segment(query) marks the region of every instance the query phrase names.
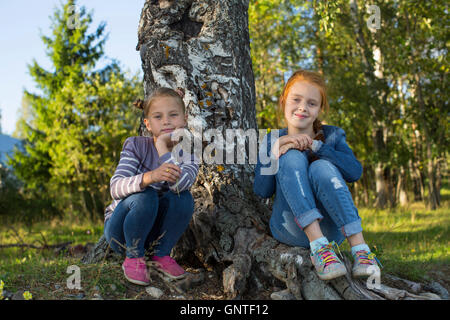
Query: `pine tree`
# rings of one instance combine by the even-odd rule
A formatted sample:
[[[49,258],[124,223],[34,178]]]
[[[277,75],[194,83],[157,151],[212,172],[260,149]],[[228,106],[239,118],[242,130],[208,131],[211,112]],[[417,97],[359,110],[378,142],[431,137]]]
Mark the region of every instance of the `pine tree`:
[[[77,8],[75,0],[68,0],[62,7],[55,9],[52,19],[51,36],[40,36],[52,65],[51,70],[45,70],[35,60],[28,66],[29,72],[41,93],[37,94],[25,90],[24,95],[30,104],[33,122],[21,121],[21,134],[25,139],[25,153],[17,149],[11,163],[17,175],[26,185],[28,189],[52,200],[53,205],[62,211],[66,210],[73,215],[88,215],[92,218],[102,215],[104,207],[109,198],[109,179],[119,158],[119,153],[124,139],[133,132],[133,128],[137,128],[139,115],[135,114],[130,106],[132,101],[142,95],[139,76],[128,77],[121,69],[117,61],[111,60],[101,69],[95,68],[104,56],[104,46],[107,39],[105,32],[106,23],[101,23],[92,34],[87,32],[92,20],[92,13],[87,13],[83,6],[78,13],[72,9]]]

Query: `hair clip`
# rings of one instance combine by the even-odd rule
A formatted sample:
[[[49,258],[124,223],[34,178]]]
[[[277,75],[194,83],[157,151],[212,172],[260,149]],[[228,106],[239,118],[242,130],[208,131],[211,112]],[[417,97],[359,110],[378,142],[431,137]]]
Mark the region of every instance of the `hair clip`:
[[[177,95],[178,93],[183,100],[185,93],[183,88],[179,87],[174,90],[174,91],[177,92]]]

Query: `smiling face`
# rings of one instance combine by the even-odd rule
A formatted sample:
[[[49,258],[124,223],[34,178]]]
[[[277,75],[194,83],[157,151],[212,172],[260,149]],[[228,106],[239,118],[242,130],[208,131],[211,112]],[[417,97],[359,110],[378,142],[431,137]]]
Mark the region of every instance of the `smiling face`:
[[[287,124],[289,134],[302,133],[308,134],[313,137],[314,135],[313,124],[320,114],[322,99],[321,92],[317,86],[306,81],[296,81],[291,87],[285,101],[284,114]]]
[[[171,132],[178,128],[182,128],[186,126],[187,120],[187,116],[184,112],[182,107],[175,98],[171,97],[164,96],[157,98],[153,101],[148,113],[144,119],[144,123],[149,131],[151,131],[154,137],[157,138],[162,134]]]

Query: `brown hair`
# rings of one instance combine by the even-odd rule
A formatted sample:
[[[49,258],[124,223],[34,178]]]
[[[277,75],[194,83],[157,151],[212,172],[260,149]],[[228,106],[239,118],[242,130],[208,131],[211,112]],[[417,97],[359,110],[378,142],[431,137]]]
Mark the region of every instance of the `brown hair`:
[[[328,113],[329,107],[326,91],[326,86],[325,81],[321,74],[317,72],[309,71],[301,69],[295,72],[288,80],[283,90],[279,100],[279,107],[284,114],[286,100],[292,86],[298,81],[305,81],[312,84],[317,86],[320,92],[321,96],[321,102],[320,109]],[[313,124],[313,130],[316,135],[315,139],[320,140],[324,142],[325,138],[323,134],[321,121],[317,118]]]
[[[132,104],[139,109],[143,110],[145,119],[147,118],[152,104],[157,98],[164,97],[172,97],[176,99],[178,103],[182,106],[183,113],[185,113],[185,104],[183,100],[184,96],[184,89],[180,88],[174,89],[166,87],[160,87],[155,90],[145,101],[139,99]]]

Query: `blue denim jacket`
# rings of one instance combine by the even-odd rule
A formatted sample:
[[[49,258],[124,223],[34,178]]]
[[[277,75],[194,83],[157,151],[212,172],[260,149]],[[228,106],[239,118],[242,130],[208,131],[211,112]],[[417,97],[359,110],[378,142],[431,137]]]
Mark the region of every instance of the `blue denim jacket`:
[[[346,182],[352,182],[356,181],[361,177],[363,169],[361,164],[356,158],[351,149],[346,142],[346,135],[343,129],[335,126],[327,125],[323,125],[322,128],[325,138],[325,143],[319,142],[315,148],[315,152],[308,150],[305,151],[310,159],[312,154],[316,155],[318,158],[327,160],[334,164],[338,169]],[[276,185],[275,174],[269,175],[261,175],[261,168],[269,167],[270,163],[263,165],[258,154],[258,160],[255,169],[255,173],[253,191],[259,196],[263,198],[269,198],[275,193]],[[263,143],[259,146],[263,148],[267,147],[266,151],[267,157],[270,157],[271,143],[271,137],[272,131],[264,137]],[[287,135],[287,128],[279,130],[279,137]]]

